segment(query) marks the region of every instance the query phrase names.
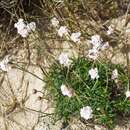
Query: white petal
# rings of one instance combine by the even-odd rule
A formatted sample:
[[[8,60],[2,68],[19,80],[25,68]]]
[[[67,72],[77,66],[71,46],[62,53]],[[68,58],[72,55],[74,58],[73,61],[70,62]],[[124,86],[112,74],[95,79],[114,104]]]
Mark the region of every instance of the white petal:
[[[130,96],[130,91],[126,91],[126,93],[125,93],[127,98],[129,98]]]
[[[61,37],[63,37],[63,35],[68,35],[68,30],[66,26],[61,26],[58,31],[58,35]]]
[[[64,96],[72,97],[72,93],[71,90],[67,89],[69,88],[65,86],[67,85],[62,84],[61,87],[61,91]]]
[[[113,33],[114,31],[114,27],[113,26],[109,26],[108,29],[107,34],[109,35]]]
[[[70,39],[74,42],[80,42],[80,39],[81,33],[79,32],[75,33],[72,33]]]
[[[27,24],[27,28],[28,32],[35,31],[36,27],[36,23],[34,22],[30,22],[32,23]]]
[[[25,28],[26,29],[18,30],[18,33],[24,38],[28,36],[29,34],[28,30]]]
[[[55,17],[51,19],[51,22],[54,27],[58,27],[59,26],[59,22],[57,18],[55,18]]]

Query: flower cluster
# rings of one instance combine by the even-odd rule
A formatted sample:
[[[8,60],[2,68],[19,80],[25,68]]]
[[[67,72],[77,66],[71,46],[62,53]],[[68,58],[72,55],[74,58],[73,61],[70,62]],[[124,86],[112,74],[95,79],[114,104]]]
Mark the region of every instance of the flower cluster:
[[[100,54],[100,52],[101,52],[109,48],[109,43],[104,41],[100,35],[96,34],[96,35],[91,36],[91,40],[90,41],[92,47],[89,51],[88,49],[88,57],[91,59],[96,60]],[[71,31],[66,27],[68,26],[60,26],[60,23],[58,19],[54,17],[54,18],[51,19],[52,26],[56,29],[58,36],[62,38],[64,37],[69,38],[69,40],[74,42],[75,43],[80,43],[81,41],[81,32],[75,32],[71,33]],[[82,108],[80,108],[80,116],[86,120],[93,118],[93,111],[91,107],[92,106],[86,106]],[[68,53],[64,53],[64,52],[60,54],[58,58],[59,63],[64,66],[67,67],[71,64],[72,61],[71,61]],[[62,95],[69,97],[69,98],[73,96],[73,91],[77,91],[69,87],[64,84],[63,83],[60,87],[60,88]],[[88,70],[88,75],[90,76],[91,80],[95,80],[100,81],[99,77],[101,76],[98,70],[99,69],[95,67],[94,69],[93,67]],[[111,80],[114,80],[116,84],[117,83],[119,74],[117,69],[114,69],[111,74]],[[113,26],[109,26],[107,31],[106,33],[108,36],[114,33],[114,28]],[[129,98],[130,96],[130,91],[126,91],[126,98]],[[99,109],[101,108],[96,108]]]
[[[65,36],[69,37],[70,40],[76,43],[76,42],[79,43],[80,41],[80,39],[81,33],[79,32],[72,33],[70,36],[70,30],[66,27],[68,26],[60,26],[59,23],[60,23],[58,19],[54,17],[54,18],[51,19],[51,23],[54,28],[56,28],[57,32],[57,34],[61,37]],[[61,53],[59,56],[58,60],[61,65],[68,66],[70,65],[71,61],[69,58],[69,57],[68,53]]]
[[[92,45],[93,46],[92,49],[91,48],[88,52],[88,57],[91,59],[96,60],[98,57],[101,50],[103,51],[104,50],[108,48],[109,47],[109,43],[108,42],[104,43],[103,42],[102,37],[101,39],[100,35],[94,35],[91,37],[91,41],[90,42]]]
[[[109,127],[109,126],[113,125],[113,121],[118,117],[114,115],[117,114],[117,110],[120,111],[120,109],[122,114],[128,110],[127,103],[129,102],[130,98],[130,92],[128,88],[126,93],[123,89],[119,89],[119,87],[123,87],[124,85],[124,88],[127,82],[127,77],[124,72],[122,67],[118,65],[112,65],[108,63],[101,63],[97,61],[94,62],[84,57],[74,58],[71,59],[71,64],[68,68],[63,66],[66,65],[66,61],[70,61],[68,55],[67,58],[64,58],[60,61],[54,65],[49,74],[52,77],[49,77],[50,81],[51,86],[49,87],[53,95],[54,93],[54,99],[57,104],[55,111],[57,115],[57,117],[62,117],[67,120],[67,119],[71,117],[73,113],[78,113],[78,116],[82,119],[86,121],[89,120],[93,121],[97,121],[97,123],[101,123],[100,121],[105,118],[110,117],[103,123]],[[126,109],[122,111],[119,106],[123,107],[122,106],[126,105]],[[115,89],[119,92],[117,93],[113,93]],[[117,78],[119,82],[114,82]],[[107,125],[108,121],[111,121],[111,123]],[[63,58],[65,53],[63,53],[62,52]],[[118,98],[117,99],[113,98],[113,96]],[[109,107],[109,110],[104,108]],[[113,116],[115,118],[110,118]],[[63,59],[68,59],[66,60]],[[101,112],[104,111],[103,113]]]
[[[18,29],[17,30],[18,34],[19,34],[24,38],[28,36],[31,31],[35,31],[36,28],[36,24],[37,23],[33,22],[26,24],[23,19],[19,18],[21,19],[18,19],[18,22],[14,24],[14,27]]]
[[[58,29],[57,32],[60,37],[67,36],[68,36],[70,40],[76,43],[79,43],[80,41],[80,39],[81,33],[79,32],[72,33],[70,36],[70,30],[66,27],[68,26],[60,26],[59,23],[58,19],[54,17],[54,18],[51,19],[51,23],[53,26],[54,27]]]
[[[80,113],[81,117],[87,120],[92,118],[93,116],[92,112],[93,112],[90,106],[85,106],[87,107],[84,107],[80,109]],[[63,83],[61,86],[61,91],[64,96],[68,96],[69,98],[73,96],[73,91],[65,85]]]

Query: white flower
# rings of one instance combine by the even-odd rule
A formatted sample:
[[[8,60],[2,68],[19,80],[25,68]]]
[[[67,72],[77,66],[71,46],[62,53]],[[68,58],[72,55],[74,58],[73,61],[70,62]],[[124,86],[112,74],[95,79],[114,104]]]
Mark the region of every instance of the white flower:
[[[64,96],[72,97],[73,95],[71,90],[67,87],[65,86],[67,85],[62,84],[61,87],[61,91]]]
[[[79,32],[75,33],[72,33],[70,37],[70,39],[74,42],[80,42],[80,39],[81,33]]]
[[[125,93],[127,98],[129,98],[130,96],[130,91],[126,91],[126,93]]]
[[[7,55],[0,63],[0,69],[4,71],[7,71],[12,68],[8,65],[9,61],[9,56]]]
[[[93,112],[90,106],[86,106],[86,107],[81,108],[80,113],[81,117],[87,120],[92,118],[93,116],[92,112]]]
[[[63,37],[63,35],[68,35],[68,30],[66,26],[61,26],[58,31],[58,35],[61,37]]]
[[[54,27],[58,27],[59,26],[59,22],[57,18],[55,18],[55,17],[51,19],[51,22]]]
[[[118,71],[119,70],[115,69],[112,71],[112,75],[111,79],[115,80],[116,79],[118,78]]]
[[[109,43],[107,42],[103,43],[103,41],[101,37],[99,36],[101,35],[93,35],[91,38],[91,44],[93,45],[92,50],[91,48],[88,52],[88,57],[91,59],[96,60],[98,58],[98,54],[99,56],[101,49],[103,51],[108,48],[109,48]]]
[[[91,59],[96,60],[98,57],[99,51],[97,49],[93,48],[94,49],[90,49],[88,52],[88,55],[87,56]]]
[[[14,24],[14,27],[17,28],[18,35],[19,33],[23,38],[24,36],[24,38],[28,36],[31,31],[35,31],[36,27],[36,26],[35,22],[32,22],[28,24],[25,24],[24,20],[22,19],[18,19],[18,22]]]
[[[93,35],[91,38],[91,42],[94,47],[95,48],[101,47],[99,46],[101,45],[103,41],[101,37],[99,36],[101,35]]]
[[[89,74],[91,77],[91,79],[95,80],[93,79],[98,79],[99,77],[98,73],[98,69],[96,68],[93,69],[93,68],[89,70]]]
[[[109,35],[113,33],[114,31],[114,30],[113,26],[109,26],[108,29],[107,34]]]
[[[60,54],[58,59],[60,64],[65,66],[69,66],[71,62],[69,58],[69,57],[68,53],[62,53]]]
[[[32,23],[27,24],[27,28],[28,32],[35,31],[36,29],[36,23],[34,22],[30,22]]]

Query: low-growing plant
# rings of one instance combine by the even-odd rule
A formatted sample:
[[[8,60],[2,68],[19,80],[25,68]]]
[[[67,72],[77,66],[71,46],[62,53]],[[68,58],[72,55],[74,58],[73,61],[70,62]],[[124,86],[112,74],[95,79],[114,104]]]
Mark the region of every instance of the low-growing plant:
[[[63,66],[57,61],[50,67],[50,71],[46,77],[47,82],[47,86],[48,91],[52,97],[54,102],[53,102],[55,106],[55,118],[58,119],[63,119],[66,121],[70,120],[70,118],[74,116],[76,117],[80,117],[80,109],[86,106],[90,106],[91,107],[93,112],[92,111],[93,116],[90,120],[96,123],[99,123],[106,126],[110,128],[114,127],[118,121],[119,117],[130,114],[130,102],[128,98],[126,97],[125,93],[127,89],[128,85],[127,71],[123,66],[119,65],[114,65],[110,63],[108,63],[97,61],[94,62],[83,57],[76,58],[78,59],[73,58],[70,66],[69,67],[65,67]],[[62,94],[61,87],[63,84],[65,85],[73,91],[73,96],[69,97]],[[89,74],[89,70],[93,69],[91,68],[97,68],[99,77],[96,79],[92,79],[90,75]],[[113,80],[112,75],[112,74],[115,69],[119,70],[118,71],[118,78]]]

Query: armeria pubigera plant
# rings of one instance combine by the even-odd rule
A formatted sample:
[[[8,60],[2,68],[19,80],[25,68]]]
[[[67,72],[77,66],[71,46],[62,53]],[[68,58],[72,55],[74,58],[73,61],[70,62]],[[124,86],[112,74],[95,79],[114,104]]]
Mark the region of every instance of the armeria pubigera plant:
[[[127,89],[128,81],[125,68],[119,65],[113,65],[113,64],[96,61],[94,62],[83,57],[76,58],[78,59],[73,58],[70,66],[69,67],[61,65],[57,60],[50,68],[49,74],[47,78],[45,79],[49,82],[47,84],[47,88],[52,96],[54,100],[55,108],[55,116],[58,120],[59,119],[63,118],[64,120],[68,120],[72,117],[75,116],[82,117],[79,119],[88,120],[92,120],[93,122],[102,124],[110,128],[114,127],[114,126],[117,122],[119,116],[123,117],[125,115],[130,114],[130,102],[126,96],[125,94]],[[115,73],[114,73],[116,69],[116,74],[115,78],[113,78]],[[95,77],[94,79],[94,75],[95,73]]]

